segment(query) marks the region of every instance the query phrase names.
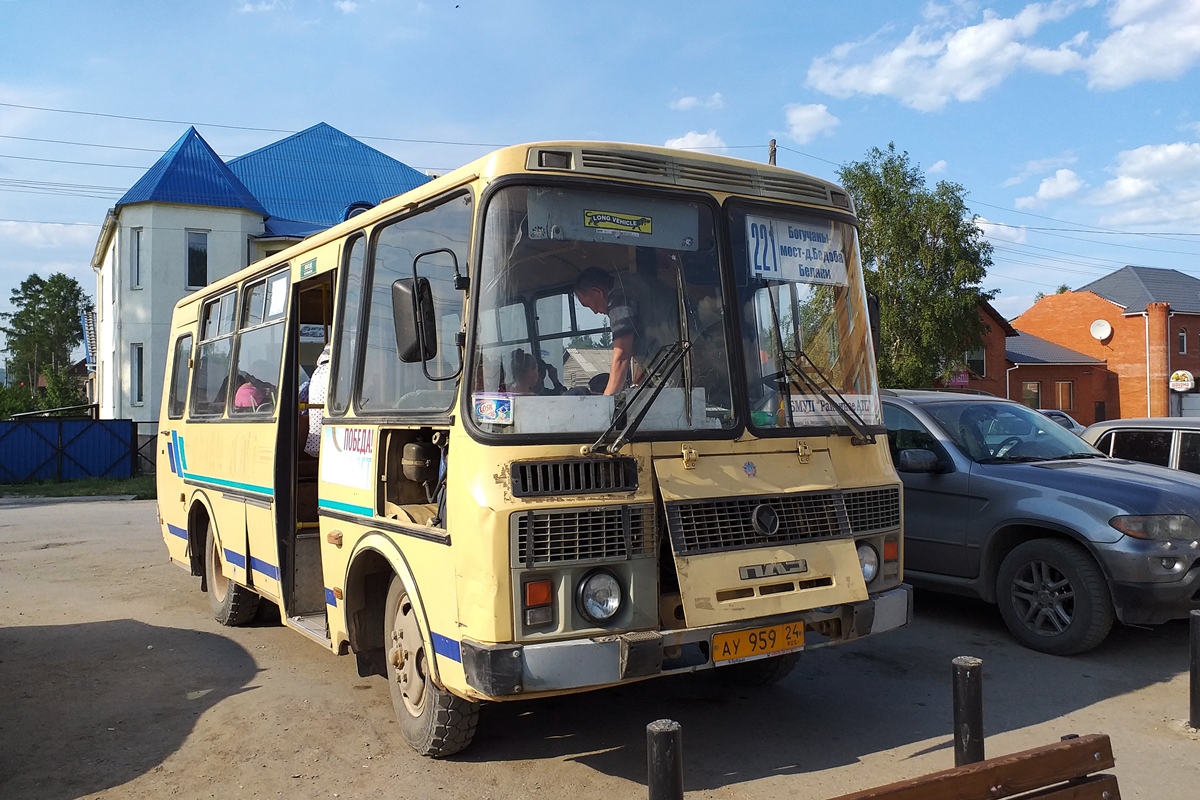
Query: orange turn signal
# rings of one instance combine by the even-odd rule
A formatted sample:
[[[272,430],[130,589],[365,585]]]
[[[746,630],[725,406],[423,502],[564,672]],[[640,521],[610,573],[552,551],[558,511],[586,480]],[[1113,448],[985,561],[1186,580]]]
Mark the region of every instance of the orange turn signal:
[[[524,608],[534,608],[544,606],[551,605],[553,598],[552,582],[546,578],[542,580],[531,581],[524,584]]]
[[[898,541],[892,540],[885,540],[883,550],[884,561],[899,561],[899,545]]]

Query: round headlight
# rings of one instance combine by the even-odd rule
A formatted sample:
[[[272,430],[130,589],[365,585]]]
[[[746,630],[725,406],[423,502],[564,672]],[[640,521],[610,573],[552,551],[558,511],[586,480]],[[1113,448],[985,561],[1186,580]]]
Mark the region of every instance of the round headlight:
[[[608,622],[620,609],[623,598],[622,587],[616,576],[610,571],[601,569],[590,572],[580,582],[577,594],[577,606],[581,614],[590,621],[597,623]]]
[[[860,544],[857,548],[858,557],[864,580],[868,584],[872,582],[878,574],[880,561],[876,550],[868,544]]]

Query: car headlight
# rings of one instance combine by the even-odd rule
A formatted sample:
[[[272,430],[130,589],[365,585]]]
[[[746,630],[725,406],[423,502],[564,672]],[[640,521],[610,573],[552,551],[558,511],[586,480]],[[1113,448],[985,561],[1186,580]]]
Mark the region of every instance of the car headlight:
[[[603,623],[612,619],[620,609],[623,601],[623,592],[620,582],[612,572],[606,569],[600,569],[589,572],[580,582],[577,593],[577,608],[583,616],[594,623]]]
[[[1170,514],[1168,515],[1140,515],[1118,516],[1110,519],[1110,525],[1123,533],[1137,538],[1155,540],[1188,539],[1200,538],[1200,524],[1187,514]]]
[[[868,584],[872,582],[878,574],[880,562],[878,554],[874,548],[867,544],[858,544],[857,551],[859,560],[864,580]]]

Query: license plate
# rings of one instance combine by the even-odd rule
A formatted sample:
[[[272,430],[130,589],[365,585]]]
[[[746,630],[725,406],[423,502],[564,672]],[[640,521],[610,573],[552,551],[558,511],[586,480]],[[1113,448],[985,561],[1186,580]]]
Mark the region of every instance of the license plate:
[[[804,645],[804,623],[796,622],[727,633],[715,634],[712,638],[712,654],[714,663],[732,663],[759,657],[802,649]]]

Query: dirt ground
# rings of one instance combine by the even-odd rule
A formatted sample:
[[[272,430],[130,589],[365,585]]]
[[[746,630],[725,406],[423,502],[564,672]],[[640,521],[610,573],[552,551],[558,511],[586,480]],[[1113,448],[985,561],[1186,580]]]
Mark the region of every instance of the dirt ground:
[[[728,691],[703,673],[584,695],[485,707],[475,744],[461,756],[437,762],[414,755],[399,736],[383,679],[359,679],[353,659],[336,657],[274,621],[231,630],[212,620],[198,581],[167,562],[152,502],[30,502],[0,507],[0,798],[348,798],[452,796],[466,798],[645,798],[645,725],[664,716],[683,723],[686,792],[693,798],[824,798],[952,766],[950,661],[960,654],[984,659],[986,749],[990,756],[1057,741],[1062,734],[1102,732],[1112,736],[1123,797],[1192,800],[1200,794],[1200,740],[1183,729],[1188,712],[1188,633],[1186,621],[1149,629],[1119,628],[1099,650],[1070,660],[1033,653],[1013,644],[993,607],[919,592],[913,626],[870,640],[806,654],[794,674],[775,688]]]

